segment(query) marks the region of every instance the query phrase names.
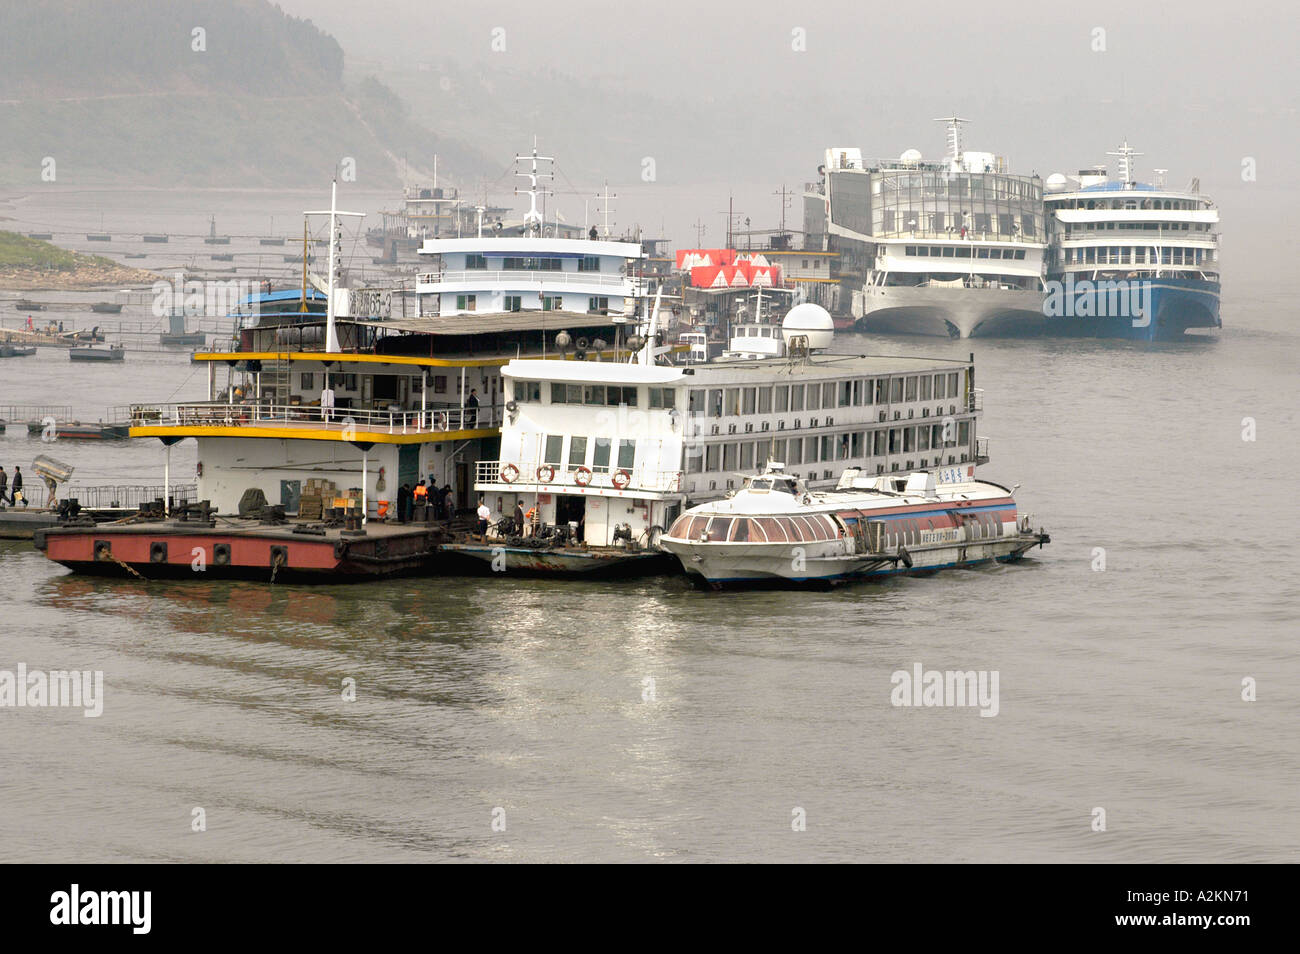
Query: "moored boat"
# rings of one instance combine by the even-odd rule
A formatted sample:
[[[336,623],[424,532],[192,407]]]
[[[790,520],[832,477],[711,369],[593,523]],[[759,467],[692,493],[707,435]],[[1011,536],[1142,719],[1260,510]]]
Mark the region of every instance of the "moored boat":
[[[116,362],[124,360],[125,348],[119,345],[115,345],[107,348],[87,347],[74,347],[69,349],[69,359],[75,361],[104,362]]]
[[[1011,489],[974,478],[974,465],[943,468],[935,472],[865,476],[859,468],[846,469],[834,491],[811,492],[797,476],[786,473],[782,464],[771,462],[762,474],[749,477],[733,496],[687,510],[660,538],[661,546],[678,556],[686,572],[714,588],[738,583],[827,584],[898,574],[925,574],[946,568],[1019,560],[1030,548],[1051,542],[1048,534],[1032,529],[1029,514],[1018,514]]]

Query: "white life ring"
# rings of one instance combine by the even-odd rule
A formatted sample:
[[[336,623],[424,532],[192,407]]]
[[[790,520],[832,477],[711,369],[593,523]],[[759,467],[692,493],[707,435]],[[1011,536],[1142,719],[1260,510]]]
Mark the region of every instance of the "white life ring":
[[[618,469],[611,478],[612,485],[618,490],[622,490],[629,486],[631,481],[631,474],[626,469]]]
[[[513,483],[519,475],[519,470],[517,466],[511,463],[508,463],[500,468],[499,474],[502,481],[506,483]]]
[[[588,486],[592,478],[592,470],[584,466],[580,466],[574,472],[574,483],[583,487]]]
[[[537,480],[548,483],[555,479],[556,471],[555,466],[550,464],[543,464],[537,468],[536,473]]]

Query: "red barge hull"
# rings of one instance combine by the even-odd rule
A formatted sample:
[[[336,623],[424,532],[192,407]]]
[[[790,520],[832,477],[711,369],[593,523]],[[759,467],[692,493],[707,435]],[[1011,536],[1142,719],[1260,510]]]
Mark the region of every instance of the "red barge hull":
[[[437,529],[380,526],[360,536],[334,529],[322,535],[295,533],[286,527],[252,525],[244,528],[222,529],[171,522],[111,527],[61,527],[36,530],[33,544],[50,559],[78,573],[112,577],[141,577],[145,579],[252,580],[291,583],[342,583],[429,572],[444,535]]]

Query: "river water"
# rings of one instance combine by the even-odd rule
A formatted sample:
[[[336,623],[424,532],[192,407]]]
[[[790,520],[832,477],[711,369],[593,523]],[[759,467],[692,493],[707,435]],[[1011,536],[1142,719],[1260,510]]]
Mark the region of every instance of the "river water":
[[[1296,727],[1300,724],[1295,564],[1297,433],[1294,393],[1298,336],[1281,297],[1228,295],[1219,336],[1175,345],[1082,341],[980,341],[839,336],[839,351],[975,355],[993,461],[981,473],[1009,485],[1054,542],[1021,564],[818,592],[701,593],[677,577],[614,583],[549,583],[495,578],[407,580],[348,587],[107,581],[71,576],[23,543],[0,543],[0,670],[103,670],[103,715],[85,719],[80,710],[0,708],[0,834],[9,860],[394,861],[458,860],[1295,861],[1300,844]],[[66,403],[91,420],[115,403],[204,397],[208,382],[181,354],[130,353],[124,366],[73,367],[60,352],[0,365],[0,403]],[[73,463],[88,483],[160,483],[163,455],[157,443],[46,446],[11,428],[0,444],[7,470],[45,451]],[[997,671],[999,711],[892,706],[892,673],[924,669]],[[192,441],[173,449],[174,480],[194,473]],[[1243,701],[1243,680],[1255,680],[1257,701]]]

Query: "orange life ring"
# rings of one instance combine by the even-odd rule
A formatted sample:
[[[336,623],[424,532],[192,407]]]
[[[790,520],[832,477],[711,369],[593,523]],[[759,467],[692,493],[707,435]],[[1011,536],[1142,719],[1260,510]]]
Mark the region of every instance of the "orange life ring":
[[[592,470],[584,466],[580,466],[574,472],[574,483],[583,487],[588,486],[592,478]]]
[[[612,476],[611,481],[612,485],[617,489],[622,490],[629,486],[631,481],[631,476],[630,472],[624,469],[620,469]]]
[[[519,470],[516,465],[509,463],[500,468],[499,475],[502,481],[506,483],[513,483],[515,479],[519,476]]]
[[[555,479],[556,471],[555,466],[550,464],[543,464],[536,469],[536,476],[538,480],[549,483]]]

